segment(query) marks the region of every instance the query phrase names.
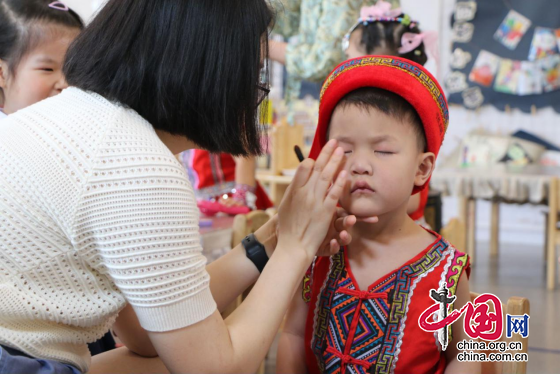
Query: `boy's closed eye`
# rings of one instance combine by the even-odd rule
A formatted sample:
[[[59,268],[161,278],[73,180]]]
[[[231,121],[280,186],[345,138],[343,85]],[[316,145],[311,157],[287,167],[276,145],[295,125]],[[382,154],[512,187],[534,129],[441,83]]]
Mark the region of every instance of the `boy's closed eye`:
[[[374,150],[374,152],[377,156],[378,155],[386,156],[395,154],[396,152],[380,150]],[[346,150],[345,153],[347,155],[349,155],[353,153],[353,150]]]
[[[375,150],[374,152],[376,155],[387,156],[395,154],[395,152],[385,151]]]

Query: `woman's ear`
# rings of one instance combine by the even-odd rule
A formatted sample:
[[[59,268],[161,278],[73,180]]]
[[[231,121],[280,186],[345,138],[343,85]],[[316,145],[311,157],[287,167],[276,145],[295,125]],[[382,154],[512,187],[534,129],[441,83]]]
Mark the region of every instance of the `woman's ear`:
[[[435,153],[427,152],[425,153],[421,153],[418,157],[418,167],[416,173],[414,182],[415,186],[420,186],[424,185],[431,175],[435,167],[435,162],[436,158],[434,154]]]
[[[0,108],[4,107],[5,102],[4,91],[7,85],[8,71],[8,65],[4,60],[0,59]]]
[[[0,59],[0,88],[3,89],[6,87],[8,75],[8,65],[5,60]]]

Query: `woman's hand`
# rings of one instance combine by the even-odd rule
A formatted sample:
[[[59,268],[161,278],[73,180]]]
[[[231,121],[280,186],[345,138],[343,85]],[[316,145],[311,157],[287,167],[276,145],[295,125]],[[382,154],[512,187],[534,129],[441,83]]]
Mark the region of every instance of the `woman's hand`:
[[[358,220],[356,215],[350,215],[342,208],[338,207],[330,225],[327,235],[320,246],[317,255],[320,256],[331,256],[337,253],[341,249],[339,248],[350,244],[352,240],[352,237],[349,232],[352,227]],[[378,222],[378,217],[374,216],[374,217],[362,218],[358,221],[363,221],[370,223],[374,223]]]
[[[342,149],[338,148],[336,140],[332,140],[327,143],[316,161],[309,159],[304,160],[297,169],[294,179],[288,188],[280,205],[278,217],[278,237],[279,247],[292,251],[294,255],[303,254],[309,262],[316,255],[317,251],[327,236],[330,227],[334,226],[333,221],[336,211],[336,207],[346,181],[346,171],[342,171],[336,176],[344,158],[344,153]],[[352,220],[346,219],[347,226]]]

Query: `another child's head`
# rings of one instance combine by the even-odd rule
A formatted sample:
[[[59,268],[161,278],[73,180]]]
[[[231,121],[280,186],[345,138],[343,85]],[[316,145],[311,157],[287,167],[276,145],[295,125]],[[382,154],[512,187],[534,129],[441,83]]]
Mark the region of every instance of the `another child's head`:
[[[58,94],[66,85],[62,72],[62,68],[66,52],[70,44],[85,25],[77,14],[60,2],[48,0],[0,0],[0,105],[5,113],[9,114],[49,97]]]
[[[374,6],[362,8],[360,18],[345,36],[343,46],[346,55],[349,59],[367,55],[387,55],[396,56],[408,59],[422,65],[426,63],[428,58],[426,52],[422,34],[418,26],[418,22],[412,20],[409,16],[402,13],[399,9],[391,10],[391,3],[380,1]]]
[[[406,60],[382,56],[369,56],[347,61],[334,70],[324,84],[321,96],[318,128],[310,156],[314,158],[329,139],[337,139],[347,156],[345,166],[350,180],[340,201],[341,206],[348,212],[359,217],[380,216],[394,212],[405,214],[408,201],[411,195],[427,187],[448,122],[448,108],[443,92],[433,77],[420,66]]]

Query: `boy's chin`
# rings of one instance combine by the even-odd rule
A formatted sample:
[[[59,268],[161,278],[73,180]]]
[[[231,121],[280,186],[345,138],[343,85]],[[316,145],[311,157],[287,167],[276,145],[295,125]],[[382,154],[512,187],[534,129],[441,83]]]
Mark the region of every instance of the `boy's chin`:
[[[365,218],[379,215],[382,213],[378,205],[377,207],[371,202],[356,202],[345,204],[341,201],[340,205],[348,214],[353,215],[357,217]]]

